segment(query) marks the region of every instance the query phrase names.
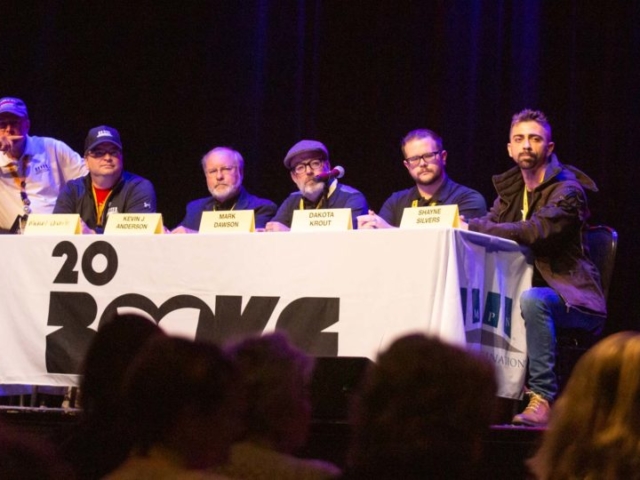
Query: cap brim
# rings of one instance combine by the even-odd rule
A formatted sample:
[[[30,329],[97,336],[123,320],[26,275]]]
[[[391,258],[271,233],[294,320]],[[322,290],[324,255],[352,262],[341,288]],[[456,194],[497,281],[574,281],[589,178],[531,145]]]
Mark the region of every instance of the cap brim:
[[[0,114],[4,114],[6,113],[14,115],[20,118],[26,118],[29,116],[24,112],[15,111],[10,109],[6,109],[4,110],[0,110]]]
[[[99,139],[87,147],[85,149],[85,154],[91,150],[98,145],[104,143],[110,143],[116,146],[121,150],[122,150],[122,145],[118,143],[115,141],[108,139]]]
[[[322,156],[324,161],[328,161],[328,155],[324,150],[317,148],[310,148],[308,149],[304,149],[296,152],[292,155],[288,156],[284,161],[284,164],[287,169],[291,169],[291,163],[294,158],[302,154],[310,152],[319,152]]]

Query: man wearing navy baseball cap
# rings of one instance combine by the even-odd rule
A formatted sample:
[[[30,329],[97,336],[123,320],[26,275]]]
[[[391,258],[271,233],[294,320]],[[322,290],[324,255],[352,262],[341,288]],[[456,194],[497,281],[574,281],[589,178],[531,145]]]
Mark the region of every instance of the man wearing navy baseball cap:
[[[81,156],[64,143],[54,138],[30,136],[29,131],[31,126],[26,105],[23,100],[13,97],[2,97],[0,101],[0,232],[5,233],[9,232],[17,233],[21,222],[29,213],[52,213],[60,189],[67,181],[86,174],[87,169]]]
[[[354,188],[339,183],[337,179],[343,175],[344,171],[341,167],[331,170],[328,150],[324,144],[316,140],[301,140],[290,149],[284,159],[284,165],[289,171],[292,179],[300,191],[291,194],[281,205],[272,221],[266,224],[265,231],[288,231],[291,226],[294,210],[317,209],[351,208],[353,227],[357,227],[357,216],[367,213],[368,209],[366,200],[363,194]]]
[[[113,127],[103,125],[90,129],[85,141],[84,158],[90,174],[69,182],[59,194],[53,213],[79,213],[83,223],[83,233],[103,233],[109,213],[152,213],[156,211],[156,196],[153,186],[149,180],[123,170],[123,149],[119,132]]]

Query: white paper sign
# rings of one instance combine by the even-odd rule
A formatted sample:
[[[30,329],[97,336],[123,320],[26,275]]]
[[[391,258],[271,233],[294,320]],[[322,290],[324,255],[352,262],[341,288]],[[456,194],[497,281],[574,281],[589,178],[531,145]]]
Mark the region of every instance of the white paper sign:
[[[399,228],[414,228],[451,227],[459,228],[459,214],[457,205],[440,205],[436,206],[414,207],[405,208]]]
[[[321,230],[328,231],[343,231],[352,229],[352,212],[350,208],[341,208],[337,209],[325,209],[303,210],[294,210],[291,228],[292,231],[316,231]]]
[[[26,222],[24,233],[26,235],[47,235],[54,234],[58,235],[73,234],[81,234],[81,226],[79,214],[30,214]]]
[[[203,212],[199,229],[199,233],[220,233],[251,232],[255,231],[255,216],[253,210],[236,210],[232,211],[209,211]]]
[[[127,235],[138,234],[156,234],[163,233],[163,225],[161,213],[153,213],[149,214],[139,213],[111,213],[108,217],[104,234],[111,234]]]

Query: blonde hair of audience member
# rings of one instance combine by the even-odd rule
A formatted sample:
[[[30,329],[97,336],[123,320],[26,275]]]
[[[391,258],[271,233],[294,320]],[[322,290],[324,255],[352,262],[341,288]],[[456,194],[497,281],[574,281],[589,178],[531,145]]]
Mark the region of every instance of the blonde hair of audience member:
[[[396,340],[369,369],[352,405],[353,437],[348,456],[348,478],[361,479],[469,478],[473,473],[482,456],[482,440],[489,427],[493,414],[497,386],[493,366],[483,357],[420,334],[412,334]]]
[[[603,339],[582,356],[577,364],[564,391],[552,409],[550,423],[537,454],[528,462],[536,477],[544,480],[585,479],[640,479],[640,332],[618,332]]]
[[[230,463],[217,470],[222,474],[235,478],[251,479],[258,478],[278,478],[323,479],[336,477],[340,472],[336,466],[327,462],[297,458],[290,455],[305,444],[308,438],[311,415],[311,402],[309,390],[314,364],[313,358],[292,345],[284,333],[276,332],[260,336],[248,337],[230,346],[228,351],[236,363],[242,376],[248,398],[247,419],[247,432],[243,442],[233,447]]]

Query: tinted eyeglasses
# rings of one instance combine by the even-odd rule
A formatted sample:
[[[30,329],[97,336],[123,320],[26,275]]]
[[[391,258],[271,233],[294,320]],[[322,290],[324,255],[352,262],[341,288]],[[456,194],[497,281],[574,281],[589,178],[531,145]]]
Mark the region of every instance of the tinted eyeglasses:
[[[123,154],[121,150],[116,148],[117,149],[101,149],[91,150],[88,152],[89,156],[93,157],[94,158],[102,158],[106,156],[107,154],[113,157],[119,157]]]

